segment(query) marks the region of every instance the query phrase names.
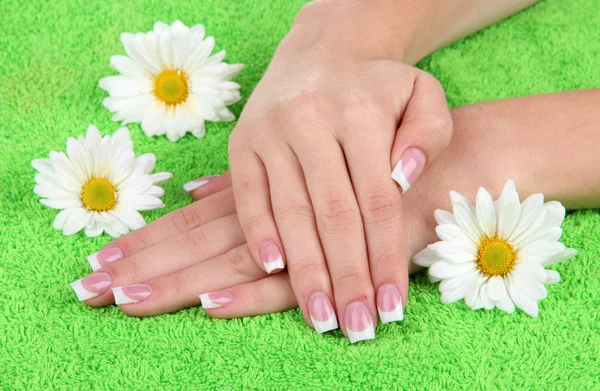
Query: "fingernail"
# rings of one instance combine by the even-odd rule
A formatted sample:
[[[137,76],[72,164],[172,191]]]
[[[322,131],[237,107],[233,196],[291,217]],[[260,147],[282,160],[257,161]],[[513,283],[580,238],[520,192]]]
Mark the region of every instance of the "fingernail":
[[[153,293],[153,287],[148,284],[136,284],[126,286],[116,287],[112,289],[115,301],[115,304],[119,305],[124,304],[132,304],[137,303],[146,299]]]
[[[204,309],[219,308],[223,307],[227,305],[233,301],[233,295],[229,292],[223,291],[221,292],[217,292],[201,294],[199,297],[201,301],[202,306]]]
[[[215,179],[219,177],[219,175],[214,175],[210,176],[207,176],[195,179],[185,184],[183,187],[186,192],[190,192],[196,189],[209,183]]]
[[[403,314],[402,299],[398,288],[392,284],[385,284],[380,286],[377,293],[377,303],[379,315],[382,323],[386,323],[403,320]]]
[[[108,247],[101,250],[95,253],[90,255],[86,258],[94,272],[109,264],[124,258],[124,253],[120,248],[116,247]]]
[[[112,278],[110,274],[105,272],[95,272],[85,277],[70,284],[80,301],[84,301],[98,296],[107,291],[112,284]]]
[[[311,295],[308,301],[308,308],[311,319],[316,331],[320,334],[338,328],[337,318],[330,300],[326,294],[319,292]]]
[[[347,306],[345,313],[345,321],[347,334],[351,343],[360,342],[358,341],[373,339],[375,338],[374,326],[373,319],[366,305],[361,302],[353,302]]]
[[[404,194],[412,186],[420,175],[426,163],[426,156],[421,150],[414,148],[409,148],[404,153],[401,160],[397,164],[393,170],[391,176],[402,188]]]
[[[284,268],[282,256],[280,251],[277,245],[271,241],[267,241],[262,243],[260,250],[261,259],[266,269],[267,273],[271,274],[275,270],[280,270]]]

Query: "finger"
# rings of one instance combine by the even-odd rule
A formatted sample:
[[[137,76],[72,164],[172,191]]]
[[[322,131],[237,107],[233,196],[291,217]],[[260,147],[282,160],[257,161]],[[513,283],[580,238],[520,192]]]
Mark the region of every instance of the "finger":
[[[155,246],[144,249],[129,256],[118,262],[112,263],[72,284],[77,296],[86,300],[87,304],[94,306],[105,306],[113,303],[113,297],[109,288],[117,286],[136,284],[154,278],[176,272],[220,255],[244,243],[243,233],[235,215],[231,215],[171,237]],[[100,288],[92,285],[98,282],[103,281]]]
[[[125,313],[134,316],[151,316],[171,312],[201,304],[200,295],[210,292],[216,292],[233,286],[258,280],[268,275],[256,265],[246,245],[241,245],[220,256],[172,274],[150,279],[140,284],[126,286],[114,287],[115,301]]]
[[[87,257],[91,267],[95,271],[111,263],[122,259],[146,248],[151,247],[171,237],[225,216],[235,213],[235,207],[233,193],[230,189],[214,194],[200,201],[172,212],[162,217],[148,225],[119,238],[107,245],[99,251]]]
[[[285,267],[285,259],[282,250],[282,246],[272,212],[268,179],[262,162],[256,154],[247,152],[244,148],[241,152],[230,145],[231,169],[232,181],[238,217],[246,238],[248,246],[258,265],[268,273],[278,272]]]
[[[259,280],[240,284],[221,291],[205,293],[201,295],[201,299],[204,310],[210,316],[217,318],[237,318],[282,312],[299,307],[291,286],[288,273],[284,271]]]
[[[349,169],[362,217],[366,238],[371,279],[375,291],[378,314],[383,323],[402,320],[404,307],[408,291],[408,271],[406,255],[405,228],[403,224],[401,195],[397,187],[388,177],[389,162],[388,157],[394,133],[394,124],[378,123],[378,121],[366,122],[364,112],[360,118],[356,118],[351,122],[362,129],[369,129],[369,126],[374,126],[378,129],[389,129],[388,132],[380,132],[380,137],[368,137],[371,132],[354,132],[358,139],[344,140],[343,145]]]
[[[391,159],[393,170],[391,176],[401,187],[403,192],[407,191],[420,175],[425,166],[432,162],[436,157],[449,143],[451,138],[453,125],[443,89],[439,82],[432,76],[424,72],[419,72],[416,77],[413,92],[405,111],[392,148]]]
[[[223,174],[203,177],[195,179],[187,183],[183,186],[184,190],[189,193],[194,200],[199,200],[206,197],[231,187],[231,179],[229,171],[225,171]]]
[[[329,132],[316,132],[316,140],[310,140],[305,137],[296,141],[296,151],[303,169],[316,218],[317,225],[333,287],[336,306],[341,327],[352,343],[375,337],[376,315],[373,290],[369,270],[364,233],[360,212],[350,180],[342,151],[338,143]],[[319,153],[315,153],[314,145],[319,145]]]
[[[289,147],[276,149],[266,146],[266,153],[263,159],[269,168],[268,175],[271,184],[270,189],[274,215],[286,254],[288,271],[293,289],[305,319],[308,324],[313,326],[318,333],[322,333],[338,328],[338,322],[332,302],[333,294],[329,273],[319,238],[313,210],[302,170],[295,154]]]

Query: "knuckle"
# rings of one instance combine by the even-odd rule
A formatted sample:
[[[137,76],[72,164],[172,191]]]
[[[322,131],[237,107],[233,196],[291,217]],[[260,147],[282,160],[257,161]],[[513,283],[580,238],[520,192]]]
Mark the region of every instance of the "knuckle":
[[[298,259],[290,261],[289,270],[290,274],[296,277],[300,281],[304,283],[312,281],[320,281],[320,278],[317,276],[326,275],[328,272],[324,262],[315,262],[315,259],[320,259],[317,257],[308,257],[303,259]]]
[[[356,229],[360,226],[361,220],[360,212],[357,207],[353,202],[339,198],[332,198],[325,202],[323,206],[319,211],[317,219],[320,226],[327,232],[343,230]]]
[[[258,266],[254,260],[247,247],[248,246],[240,246],[230,250],[227,254],[227,261],[229,264],[228,268],[232,273],[234,277],[246,277],[254,275],[254,271],[259,270]]]
[[[366,199],[361,207],[361,213],[366,224],[377,224],[389,222],[400,222],[400,206],[398,200],[398,196],[393,194],[388,189],[374,189],[374,191],[366,197]]]
[[[291,116],[296,119],[299,123],[306,124],[320,124],[331,116],[332,103],[330,99],[317,90],[309,90],[295,95],[289,99],[288,107],[291,112]]]
[[[256,239],[260,239],[262,234],[270,224],[271,220],[268,216],[263,214],[255,215],[248,216],[245,220],[243,224],[246,233],[249,240]]]
[[[337,271],[335,275],[333,283],[339,286],[346,286],[354,288],[362,286],[365,279],[365,275],[357,268],[353,266],[344,266]]]
[[[195,226],[199,220],[199,216],[194,204],[186,207],[179,209],[173,212],[172,219],[172,223],[175,228],[179,233],[187,231]]]
[[[187,250],[186,252],[189,252],[193,255],[198,255],[206,246],[209,241],[207,235],[205,231],[201,229],[195,229],[197,230],[186,231],[183,233],[182,244],[181,248]]]
[[[122,262],[116,262],[105,267],[103,270],[107,271],[112,277],[114,282],[114,286],[121,286],[139,282],[143,280],[143,267],[140,260],[135,257],[131,257]]]
[[[286,204],[285,209],[281,211],[281,216],[282,220],[292,223],[296,223],[300,221],[314,221],[314,212],[311,205],[305,202],[290,199]]]

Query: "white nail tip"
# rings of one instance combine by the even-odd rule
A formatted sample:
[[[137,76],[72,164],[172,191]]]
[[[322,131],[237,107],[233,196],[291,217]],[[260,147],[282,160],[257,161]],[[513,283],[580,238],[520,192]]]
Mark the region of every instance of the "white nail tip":
[[[210,298],[208,293],[204,294],[199,295],[200,300],[203,308],[208,309],[219,308],[223,306],[213,301]]]
[[[267,262],[263,263],[268,274],[269,272],[269,274],[274,270],[279,269],[283,269],[284,267],[282,256],[280,256],[273,262]]]
[[[365,330],[361,331],[353,331],[348,328],[347,329],[347,334],[349,339],[351,343],[354,343],[365,340],[375,339],[375,333],[373,325],[371,323]]]
[[[84,301],[99,296],[99,293],[89,291],[84,288],[81,282],[81,280],[78,280],[70,284],[71,286],[74,290],[76,294],[79,301]]]
[[[96,271],[102,268],[102,265],[98,262],[97,257],[98,252],[95,253],[90,255],[86,258],[91,267],[93,271]]]
[[[319,321],[315,319],[311,316],[311,319],[314,327],[317,332],[317,333],[321,334],[338,328],[338,323],[335,314],[334,314],[326,321]]]
[[[407,192],[410,188],[411,186],[406,177],[404,174],[402,163],[402,160],[400,160],[395,167],[391,174],[391,176],[401,187],[403,191],[402,193],[403,193]]]
[[[187,183],[183,186],[183,187],[186,192],[190,192],[196,189],[209,183],[211,181],[207,180],[195,180]]]
[[[383,311],[378,308],[379,317],[380,317],[382,323],[388,323],[398,321],[402,321],[403,319],[403,313],[402,304],[398,304],[395,309],[391,311]]]
[[[115,303],[116,305],[127,304],[133,304],[138,302],[139,300],[132,299],[125,294],[122,289],[122,287],[114,287],[116,288],[112,288],[112,290],[114,297]]]

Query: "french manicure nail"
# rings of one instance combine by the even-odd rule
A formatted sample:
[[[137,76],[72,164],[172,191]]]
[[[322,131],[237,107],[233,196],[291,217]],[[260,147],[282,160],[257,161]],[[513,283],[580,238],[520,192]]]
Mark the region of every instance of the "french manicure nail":
[[[112,278],[110,274],[105,272],[95,272],[85,277],[70,284],[80,301],[84,301],[98,296],[107,291],[112,284]]]
[[[115,304],[119,305],[126,304],[132,304],[137,303],[146,299],[153,293],[153,287],[148,284],[136,284],[126,286],[116,287],[112,289],[115,301]]]
[[[426,156],[422,151],[416,148],[409,148],[404,153],[401,160],[396,165],[392,172],[391,176],[401,187],[404,193],[408,191],[412,184],[414,184],[417,179],[420,175],[426,163]]]
[[[204,309],[219,308],[223,307],[227,305],[233,301],[233,295],[229,292],[223,291],[221,292],[217,292],[201,294],[199,297],[201,301],[202,306]]]
[[[90,255],[86,258],[94,272],[109,264],[124,258],[124,253],[120,248],[116,247],[108,247],[101,250],[95,253]]]
[[[267,272],[267,273],[271,274],[275,270],[280,270],[284,268],[284,266],[281,252],[276,244],[270,241],[267,241],[262,243],[260,250],[261,259]]]
[[[374,339],[375,335],[373,319],[369,310],[365,304],[361,302],[353,302],[346,307],[345,316],[346,331],[350,342],[353,343],[365,340]]]
[[[377,294],[377,303],[379,316],[383,324],[386,323],[403,320],[403,312],[402,299],[398,288],[392,284],[384,284],[379,287]]]
[[[215,179],[219,177],[219,175],[214,175],[210,176],[207,176],[195,179],[185,184],[183,187],[186,192],[190,192],[196,189],[209,183]]]
[[[330,300],[326,294],[319,292],[311,295],[308,301],[308,308],[309,314],[316,331],[320,334],[329,331],[333,330],[338,328],[337,318]]]

